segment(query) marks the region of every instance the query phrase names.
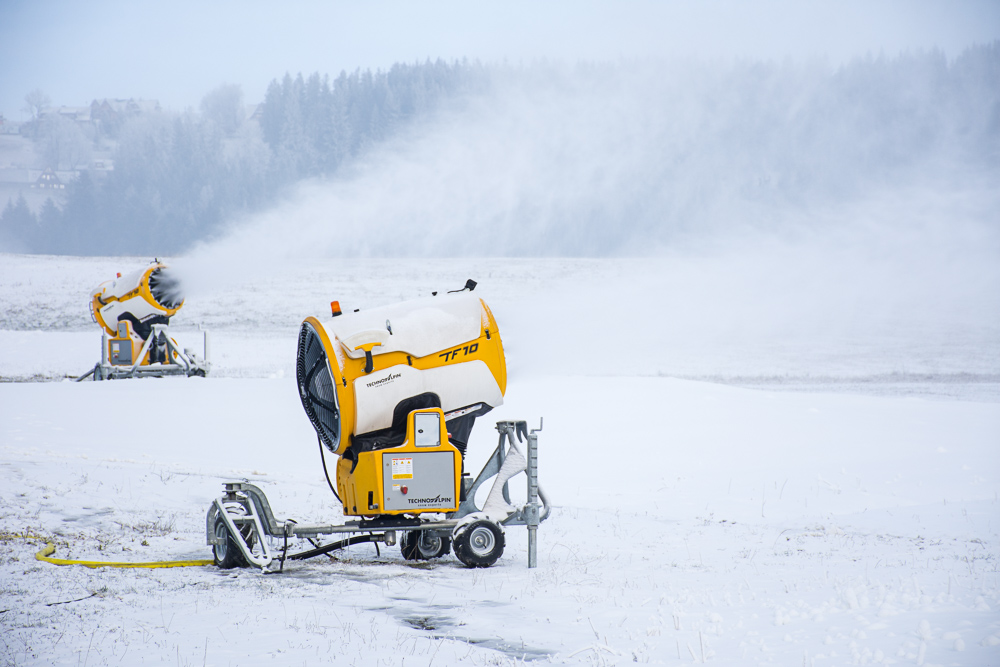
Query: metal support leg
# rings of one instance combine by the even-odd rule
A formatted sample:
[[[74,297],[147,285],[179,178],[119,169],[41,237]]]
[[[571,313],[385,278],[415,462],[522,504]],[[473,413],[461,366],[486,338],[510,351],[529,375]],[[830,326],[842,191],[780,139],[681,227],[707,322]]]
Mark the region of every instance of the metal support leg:
[[[134,359],[134,363],[128,373],[126,377],[133,377],[140,365],[142,360],[150,350],[150,348],[156,337],[156,325],[154,325],[153,330],[144,342],[137,357]]]
[[[110,366],[108,338],[106,332],[102,331],[102,351],[99,369],[94,376],[94,380],[104,380],[107,376],[107,370]]]
[[[537,432],[542,430],[543,423],[540,419],[539,428],[531,431],[527,437],[527,489],[528,495],[524,513],[525,521],[528,533],[528,568],[537,568],[537,529],[540,522],[540,516],[538,498]]]

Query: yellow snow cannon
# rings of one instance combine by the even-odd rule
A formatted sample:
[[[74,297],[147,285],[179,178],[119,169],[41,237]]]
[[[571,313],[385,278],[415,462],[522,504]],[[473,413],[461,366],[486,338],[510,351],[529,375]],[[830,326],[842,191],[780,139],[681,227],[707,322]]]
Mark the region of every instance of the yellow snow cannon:
[[[313,557],[362,542],[397,544],[397,532],[403,557],[409,561],[439,558],[453,548],[456,557],[469,568],[494,565],[505,548],[504,526],[523,525],[528,529],[528,567],[537,566],[536,527],[549,515],[549,503],[537,483],[537,429],[529,432],[525,421],[498,421],[499,443],[475,480],[464,471],[464,456],[475,419],[502,404],[507,385],[506,362],[496,320],[485,302],[471,293],[477,284],[470,279],[460,291],[344,314],[337,301],[331,303],[331,318],[306,317],[299,331],[296,376],[301,403],[316,432],[326,480],[350,520],[340,524],[312,524],[276,520],[264,492],[247,481],[225,482],[225,494],[214,501],[206,516],[206,542],[212,545],[215,563],[223,568],[251,565],[264,568]],[[523,472],[527,479],[527,502],[519,507],[512,506],[507,481]],[[325,451],[337,455],[335,486],[327,469]],[[291,539],[308,540],[312,547],[292,554]],[[320,546],[316,537],[337,534],[351,536]],[[493,480],[483,504],[477,504],[477,490]]]
[[[306,318],[299,333],[297,377],[302,404],[324,447],[340,457],[336,468],[337,491],[347,515],[362,517],[456,511],[459,503],[463,456],[475,419],[502,404],[506,385],[506,363],[496,321],[486,303],[467,290],[333,317],[325,323],[314,317]]]
[[[166,265],[155,260],[146,267],[104,282],[90,292],[90,310],[92,318],[102,329],[102,349],[101,362],[77,381],[93,376],[94,380],[130,377],[177,375],[206,375],[209,369],[207,332],[204,339],[204,358],[200,358],[190,349],[181,350],[176,341],[169,334],[169,321],[184,304],[179,281]]]

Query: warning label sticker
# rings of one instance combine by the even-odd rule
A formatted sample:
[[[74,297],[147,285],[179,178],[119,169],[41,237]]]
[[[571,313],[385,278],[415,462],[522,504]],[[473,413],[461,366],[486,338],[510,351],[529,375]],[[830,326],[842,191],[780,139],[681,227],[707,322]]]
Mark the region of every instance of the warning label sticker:
[[[406,458],[392,458],[392,466],[391,470],[392,474],[392,479],[412,479],[413,475],[413,460],[411,456]]]

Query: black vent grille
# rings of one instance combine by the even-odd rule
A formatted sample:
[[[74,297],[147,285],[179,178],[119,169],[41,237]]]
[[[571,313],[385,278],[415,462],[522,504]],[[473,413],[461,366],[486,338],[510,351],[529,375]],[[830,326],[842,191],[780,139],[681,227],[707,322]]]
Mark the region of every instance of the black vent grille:
[[[309,323],[303,323],[299,336],[296,370],[298,386],[301,400],[306,413],[324,445],[332,452],[336,452],[340,442],[341,432],[336,392],[330,372],[328,360],[319,336]]]

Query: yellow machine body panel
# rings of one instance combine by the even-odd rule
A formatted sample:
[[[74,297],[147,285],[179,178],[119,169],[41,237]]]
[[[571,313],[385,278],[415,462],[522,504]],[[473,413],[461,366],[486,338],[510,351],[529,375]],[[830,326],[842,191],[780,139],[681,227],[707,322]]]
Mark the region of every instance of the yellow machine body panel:
[[[135,364],[136,357],[142,349],[144,341],[134,332],[131,322],[122,320],[118,325],[116,335],[107,339],[108,350],[106,358],[110,364],[117,366],[131,366]],[[146,364],[149,356],[147,352],[143,357],[142,363]]]
[[[344,515],[357,516],[398,515],[426,512],[449,512],[458,510],[462,468],[461,454],[448,440],[443,411],[438,408],[412,411],[407,417],[407,434],[405,442],[397,447],[363,452],[358,455],[357,465],[345,458],[339,458],[337,466],[337,487],[344,506]]]

